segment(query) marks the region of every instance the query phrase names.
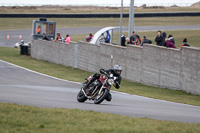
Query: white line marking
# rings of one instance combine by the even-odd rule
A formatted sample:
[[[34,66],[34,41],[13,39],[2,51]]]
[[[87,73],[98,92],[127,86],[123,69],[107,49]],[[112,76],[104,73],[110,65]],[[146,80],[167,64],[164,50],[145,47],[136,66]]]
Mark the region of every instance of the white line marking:
[[[55,77],[51,76],[38,72],[25,68],[11,63],[1,60],[0,61],[13,66],[23,69],[27,71],[31,72],[44,76],[58,80],[67,82],[72,83],[81,84],[81,83],[67,80],[62,79]]]

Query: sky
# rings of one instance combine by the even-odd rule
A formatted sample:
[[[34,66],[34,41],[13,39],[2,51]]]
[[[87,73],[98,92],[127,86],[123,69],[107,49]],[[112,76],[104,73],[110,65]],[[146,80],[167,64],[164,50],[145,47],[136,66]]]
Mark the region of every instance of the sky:
[[[55,5],[78,5],[76,4],[81,5],[118,5],[118,7],[121,3],[121,0],[0,0],[0,6],[5,5],[42,5],[46,4]],[[150,5],[175,5],[173,4],[179,5],[183,5],[181,6],[188,5],[200,1],[200,0],[164,0],[135,0],[135,5],[145,4]],[[131,0],[123,0],[124,4],[125,5],[129,5],[130,1]]]

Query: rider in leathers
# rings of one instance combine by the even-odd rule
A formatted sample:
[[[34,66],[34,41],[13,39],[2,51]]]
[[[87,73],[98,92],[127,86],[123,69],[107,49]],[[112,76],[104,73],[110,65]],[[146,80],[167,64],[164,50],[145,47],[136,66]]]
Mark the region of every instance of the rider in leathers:
[[[117,79],[113,82],[115,82],[114,85],[115,88],[118,89],[120,88],[121,78],[122,67],[119,65],[115,65],[113,69],[106,70],[100,69],[100,73],[102,71],[104,71],[109,74],[111,74],[112,72],[113,76],[117,77]],[[84,86],[84,90],[86,90],[87,87],[93,82],[97,79],[99,79],[100,75],[99,73],[95,73],[92,77],[92,79]],[[106,99],[107,101],[111,101],[112,97],[110,93],[109,93],[107,98]],[[90,89],[86,91],[92,92],[93,90],[94,89]]]

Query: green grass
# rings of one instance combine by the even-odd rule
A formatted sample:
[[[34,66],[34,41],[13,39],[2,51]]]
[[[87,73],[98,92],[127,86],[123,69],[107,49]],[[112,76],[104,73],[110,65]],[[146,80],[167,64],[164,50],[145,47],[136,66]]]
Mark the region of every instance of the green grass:
[[[11,48],[2,48],[1,46],[0,51],[0,59],[25,67],[29,69],[53,76],[63,79],[79,82],[84,81],[85,78],[92,74],[81,70],[63,66],[47,62],[34,59],[29,56],[21,56],[19,53],[19,49]],[[200,106],[200,96],[196,95],[192,95],[182,91],[178,91],[149,86],[137,83],[134,83],[126,80],[122,80],[121,88],[119,90],[111,88],[114,90],[125,92],[130,94],[134,94],[153,98],[166,100],[171,101],[199,106]]]
[[[72,27],[96,27],[115,26],[119,26],[120,24],[120,18],[49,18],[46,20],[50,21],[54,21],[56,22],[56,26],[57,28]],[[137,26],[144,26],[171,25],[199,25],[200,19],[200,17],[196,17],[162,17],[142,18],[135,18],[134,21],[135,19],[134,25]],[[32,27],[32,21],[35,20],[39,20],[39,18],[0,18],[0,30],[17,29],[31,29]],[[125,26],[127,27],[129,22],[128,18],[123,18],[123,26]]]
[[[200,36],[200,30],[171,30],[169,31],[164,31],[168,34],[166,35],[172,34],[175,40],[175,44],[177,48],[180,48],[183,40],[185,38],[187,38],[188,42],[190,45],[191,46],[196,47],[200,47],[200,39],[199,34]],[[142,31],[144,32],[137,32],[137,34],[139,34],[142,40],[144,35],[145,36],[149,39],[152,40],[153,44],[157,44],[155,42],[155,38],[157,34],[157,31],[144,31],[146,32]],[[81,41],[79,40],[85,41],[85,38],[86,34],[82,34],[84,35],[72,35],[72,40],[76,42]],[[117,33],[114,33],[113,42],[116,43],[117,37]],[[128,32],[124,32],[121,34],[124,34],[127,38],[128,36]],[[159,29],[154,29],[157,30]]]
[[[0,133],[22,133],[26,132],[31,133],[86,133],[144,133],[196,133],[200,131],[200,124],[193,124],[176,122],[168,121],[155,120],[147,118],[135,118],[117,115],[106,113],[102,113],[91,111],[83,111],[75,109],[57,109],[43,108],[27,106],[18,105],[16,104],[0,103]]]

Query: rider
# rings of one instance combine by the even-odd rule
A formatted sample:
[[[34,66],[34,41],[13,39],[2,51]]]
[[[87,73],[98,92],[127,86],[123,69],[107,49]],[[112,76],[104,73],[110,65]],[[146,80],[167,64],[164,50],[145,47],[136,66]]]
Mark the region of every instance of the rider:
[[[114,85],[115,88],[118,89],[120,88],[121,78],[122,67],[120,65],[116,65],[112,68],[114,69],[110,69],[106,70],[100,69],[100,73],[102,70],[109,74],[111,74],[111,73],[116,77],[118,78],[113,82],[115,82]],[[92,77],[92,79],[85,85],[83,89],[85,90],[89,85],[97,79],[99,79],[100,75],[99,73],[95,73]],[[109,93],[107,98],[106,99],[107,101],[111,101],[112,97],[110,93]],[[92,91],[94,90],[90,90],[88,91]]]

